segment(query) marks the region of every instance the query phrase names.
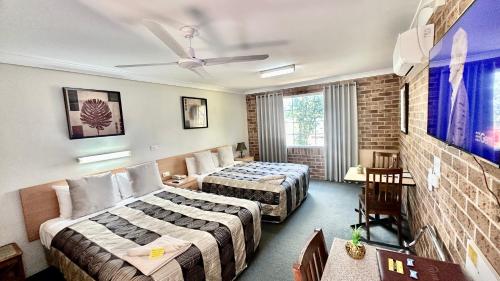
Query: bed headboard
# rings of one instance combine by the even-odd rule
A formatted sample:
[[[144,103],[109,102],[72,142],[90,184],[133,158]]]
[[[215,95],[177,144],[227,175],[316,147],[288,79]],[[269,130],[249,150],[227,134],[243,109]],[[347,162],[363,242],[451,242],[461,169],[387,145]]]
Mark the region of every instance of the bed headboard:
[[[189,157],[193,157],[193,154],[197,152],[193,152],[191,153],[175,156],[170,157],[158,160],[157,161],[160,172],[161,173],[166,172],[164,171],[169,171],[171,175],[187,175],[187,168],[185,162],[185,158]],[[213,152],[217,152],[218,147],[210,149]],[[204,151],[206,150],[201,150]]]
[[[39,239],[39,229],[41,224],[47,220],[55,218],[59,216],[59,208],[56,194],[52,187],[54,185],[65,185],[67,184],[65,180],[56,181],[29,187],[25,188],[19,190],[25,225],[28,241],[34,241]],[[191,153],[175,156],[157,160],[158,165],[160,172],[169,171],[171,175],[178,174],[187,174],[187,169],[185,163],[185,158],[194,155]],[[119,168],[112,171],[113,173],[122,172],[126,169],[122,168]],[[210,151],[216,151],[218,148],[214,148]]]

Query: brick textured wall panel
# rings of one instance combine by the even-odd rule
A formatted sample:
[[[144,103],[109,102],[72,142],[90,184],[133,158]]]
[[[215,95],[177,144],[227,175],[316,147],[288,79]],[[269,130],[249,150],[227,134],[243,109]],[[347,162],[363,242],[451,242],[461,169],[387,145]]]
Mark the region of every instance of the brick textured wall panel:
[[[358,125],[359,149],[399,150],[399,96],[400,80],[398,76],[391,74],[351,80],[357,82],[358,96]],[[288,150],[289,163],[293,161],[299,163],[302,161],[310,163],[316,167],[311,169],[313,172],[313,177],[319,179],[324,179],[325,175],[324,170],[324,159],[323,152],[311,159],[311,156],[318,152],[316,148],[303,148],[299,150],[291,149]],[[259,160],[259,153],[258,134],[256,110],[256,96],[263,93],[247,95],[246,99],[247,105],[247,115],[249,142],[249,153]],[[316,92],[322,92],[326,84],[320,84],[281,90],[285,96],[290,96]]]
[[[416,188],[410,189],[409,196],[411,212],[410,226],[413,232],[425,225],[430,224],[435,226],[449,253],[454,262],[464,265],[467,241],[469,239],[473,240],[498,273],[500,269],[500,208],[493,197],[488,191],[484,182],[482,171],[471,155],[449,146],[427,135],[428,78],[428,67],[419,73],[412,75],[403,82],[409,82],[410,86],[409,103],[409,135],[400,134],[400,145],[404,166],[410,170],[417,184]],[[435,26],[435,42],[442,38],[444,34],[473,1],[469,0],[448,0],[446,5],[438,9],[431,19]],[[431,192],[427,188],[427,169],[432,166],[434,156],[441,157],[441,174],[439,187]],[[486,177],[489,186],[498,197],[500,193],[500,169],[480,160],[486,171]],[[416,250],[419,255],[437,258],[432,245],[425,237],[423,243],[419,243]]]
[[[292,163],[308,165],[310,168],[311,179],[324,180],[325,178],[325,169],[324,148],[320,147],[289,147],[287,150],[288,163]]]

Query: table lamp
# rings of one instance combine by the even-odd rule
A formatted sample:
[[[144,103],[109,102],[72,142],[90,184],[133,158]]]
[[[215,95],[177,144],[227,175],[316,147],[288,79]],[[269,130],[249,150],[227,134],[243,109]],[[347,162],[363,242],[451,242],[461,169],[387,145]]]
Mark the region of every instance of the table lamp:
[[[239,151],[240,153],[240,157],[243,158],[243,151],[246,150],[247,150],[247,148],[245,142],[239,142],[241,143],[237,143],[237,146],[236,151]]]

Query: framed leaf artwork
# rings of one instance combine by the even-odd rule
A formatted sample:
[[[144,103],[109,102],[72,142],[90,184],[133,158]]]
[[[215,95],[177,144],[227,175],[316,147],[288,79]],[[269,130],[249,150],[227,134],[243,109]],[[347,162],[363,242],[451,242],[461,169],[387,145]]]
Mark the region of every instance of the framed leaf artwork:
[[[70,139],[77,139],[123,135],[125,134],[122,111],[120,92],[113,91],[97,90],[64,87],[63,91],[69,135]]]
[[[191,129],[208,128],[208,114],[207,99],[201,98],[186,97],[182,97],[181,99],[183,118],[183,125],[184,129]]]

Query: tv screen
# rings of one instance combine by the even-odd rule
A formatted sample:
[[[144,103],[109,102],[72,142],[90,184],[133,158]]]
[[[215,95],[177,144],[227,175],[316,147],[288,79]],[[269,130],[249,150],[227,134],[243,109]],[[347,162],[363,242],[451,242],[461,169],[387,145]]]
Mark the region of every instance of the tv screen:
[[[479,156],[496,164],[500,164],[500,0],[476,0],[436,45],[432,49],[430,53],[429,74],[428,117],[427,133],[455,147]]]

